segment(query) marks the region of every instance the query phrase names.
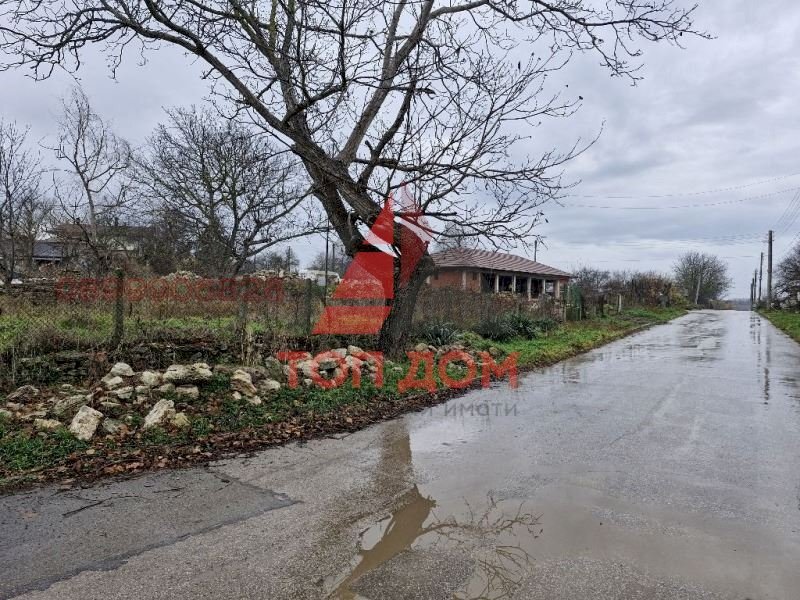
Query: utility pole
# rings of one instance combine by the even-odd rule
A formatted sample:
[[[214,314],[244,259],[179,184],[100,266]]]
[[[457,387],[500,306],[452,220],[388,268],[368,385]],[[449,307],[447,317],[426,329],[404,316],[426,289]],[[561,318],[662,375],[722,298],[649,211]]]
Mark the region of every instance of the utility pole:
[[[695,306],[699,305],[699,299],[702,280],[703,273],[705,268],[705,259],[702,259],[699,270],[698,275],[698,279],[695,297]]]
[[[757,292],[758,270],[755,270],[752,284],[753,294],[753,307],[755,308],[757,305],[758,301]]]
[[[764,254],[765,253],[761,252],[760,261],[759,273],[758,278],[758,292],[757,299],[759,305],[762,300],[762,290],[763,274]]]
[[[291,267],[292,263],[293,255],[291,247],[287,247],[286,254],[286,274],[287,276],[291,276]]]
[[[767,310],[771,310],[773,305],[773,290],[772,286],[773,266],[773,250],[774,232],[770,229],[768,239],[768,260],[767,283]]]

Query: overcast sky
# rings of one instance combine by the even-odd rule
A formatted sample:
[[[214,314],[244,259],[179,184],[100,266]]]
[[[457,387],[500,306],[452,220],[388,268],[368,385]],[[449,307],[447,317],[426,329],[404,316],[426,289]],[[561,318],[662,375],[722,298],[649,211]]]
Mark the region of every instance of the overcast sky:
[[[592,149],[567,167],[566,179],[580,181],[561,206],[549,205],[544,208],[550,223],[541,226],[549,247],[539,252],[539,261],[568,270],[584,264],[610,269],[651,269],[669,271],[678,254],[692,248],[725,256],[736,284],[731,297],[745,297],[769,228],[776,228],[776,261],[800,231],[800,209],[795,214],[789,205],[800,186],[800,4],[792,0],[728,0],[724,3],[702,0],[696,22],[718,37],[710,41],[686,39],[686,50],[664,45],[645,47],[644,81],[632,88],[628,81],[611,79],[591,56],[575,59],[563,76],[571,91],[586,98],[578,116],[547,125],[537,132],[532,148],[548,146],[567,148],[578,138],[592,139],[603,126],[601,138]],[[128,60],[112,81],[101,54],[90,55],[78,77],[98,113],[112,120],[118,133],[138,145],[163,117],[163,107],[202,103],[209,93],[198,66],[175,50],[165,49],[153,55],[144,67]],[[0,73],[0,116],[30,125],[35,138],[43,139],[55,131],[60,97],[74,82],[63,73],[46,82],[32,82],[19,72]],[[309,260],[316,246],[296,244],[302,256]]]

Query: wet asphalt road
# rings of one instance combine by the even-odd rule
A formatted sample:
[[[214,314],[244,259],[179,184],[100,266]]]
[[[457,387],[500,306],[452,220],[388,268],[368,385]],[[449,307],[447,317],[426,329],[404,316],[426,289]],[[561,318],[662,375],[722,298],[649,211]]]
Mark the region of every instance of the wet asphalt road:
[[[52,487],[0,499],[0,597],[79,599],[217,598],[300,599],[460,599],[499,598],[556,600],[651,599],[799,599],[800,586],[800,346],[759,317],[748,313],[698,312],[523,378],[517,391],[501,386],[467,395],[441,407],[349,435],[218,462],[205,469],[152,474],[138,479],[67,491]]]

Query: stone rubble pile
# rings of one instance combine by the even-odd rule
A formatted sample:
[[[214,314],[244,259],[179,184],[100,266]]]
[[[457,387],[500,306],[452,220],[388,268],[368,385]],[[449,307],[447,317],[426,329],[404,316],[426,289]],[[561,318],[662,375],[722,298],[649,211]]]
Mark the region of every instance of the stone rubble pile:
[[[380,367],[375,357],[364,352],[361,348],[352,345],[345,348],[337,348],[324,353],[322,358],[315,359],[310,353],[306,353],[296,360],[294,367],[298,377],[304,386],[309,387],[315,385],[314,379],[316,375],[324,380],[338,380],[345,375],[341,363],[344,362],[351,374],[356,371],[373,382],[377,380]],[[287,365],[282,367],[285,377],[290,376],[291,368]]]
[[[200,400],[202,387],[212,381],[217,373],[229,377],[232,396],[242,398],[253,404],[261,404],[264,397],[281,389],[284,378],[282,366],[275,358],[269,358],[264,367],[237,367],[219,365],[213,369],[206,363],[174,364],[163,372],[148,370],[137,373],[129,364],[117,362],[93,389],[81,389],[69,384],[64,384],[54,391],[45,392],[31,385],[25,385],[6,396],[4,404],[0,401],[0,419],[25,426],[43,434],[65,428],[79,440],[88,441],[99,435],[113,436],[133,433],[136,429],[144,431],[157,426],[183,429],[191,426],[188,414],[176,410],[176,402],[189,405]]]
[[[121,436],[134,434],[158,427],[181,429],[192,426],[189,414],[200,413],[205,409],[204,387],[208,387],[208,393],[219,394],[254,405],[260,405],[289,381],[310,387],[329,380],[333,384],[358,376],[365,380],[378,381],[382,369],[388,372],[401,372],[402,368],[389,360],[384,361],[352,345],[328,351],[314,358],[310,353],[301,354],[291,365],[282,363],[273,357],[266,358],[261,365],[250,367],[221,364],[212,367],[205,363],[173,364],[163,371],[149,370],[137,372],[128,364],[121,362],[114,364],[96,386],[86,390],[65,383],[56,389],[41,390],[31,385],[22,386],[0,401],[0,419],[43,434],[65,428],[80,440],[88,441],[98,435]],[[438,358],[448,352],[466,349],[460,344],[436,347],[421,343],[411,348],[417,352],[430,352]],[[488,354],[499,357],[500,351],[492,346]],[[227,389],[219,389],[218,380],[229,382]],[[473,353],[477,367],[483,366],[479,357]]]

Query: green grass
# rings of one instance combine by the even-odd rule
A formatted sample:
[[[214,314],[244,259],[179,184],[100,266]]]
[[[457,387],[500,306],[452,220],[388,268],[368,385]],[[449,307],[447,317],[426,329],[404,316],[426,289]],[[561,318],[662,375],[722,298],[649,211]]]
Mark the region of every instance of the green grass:
[[[56,347],[80,348],[101,345],[109,341],[113,330],[113,320],[110,314],[83,315],[79,314],[72,315],[51,314],[44,313],[36,316],[4,315],[0,316],[0,353],[14,348],[34,350],[41,348]],[[125,319],[125,339],[130,342],[173,334],[187,336],[196,335],[232,336],[235,331],[235,319],[231,317],[217,318],[184,317],[180,318],[150,319]],[[251,329],[256,333],[258,328],[255,323]]]
[[[785,332],[800,343],[800,312],[778,311],[766,311],[761,313],[780,329]]]
[[[601,318],[568,323],[549,333],[531,340],[518,339],[494,344],[506,353],[519,352],[518,364],[523,368],[550,364],[610,342],[644,326],[665,323],[685,313],[682,309],[632,309],[617,315]]]
[[[77,313],[44,312],[34,315],[0,315],[0,353],[15,349],[33,352],[37,350],[56,348],[82,348],[102,345],[111,339],[113,330],[113,319],[111,313]],[[204,336],[213,336],[220,339],[233,339],[237,331],[237,321],[235,317],[212,317],[187,316],[183,317],[151,318],[125,318],[125,341],[132,343],[155,338]],[[298,334],[302,331],[289,331],[289,327],[277,322],[271,329],[265,321],[253,319],[248,324],[248,330],[253,334],[260,334],[272,331],[278,331]]]
[[[45,466],[57,465],[72,453],[89,448],[88,444],[78,440],[65,429],[60,429],[46,435],[29,434],[13,431],[7,423],[0,421],[0,464],[4,470],[15,472],[21,472]]]

